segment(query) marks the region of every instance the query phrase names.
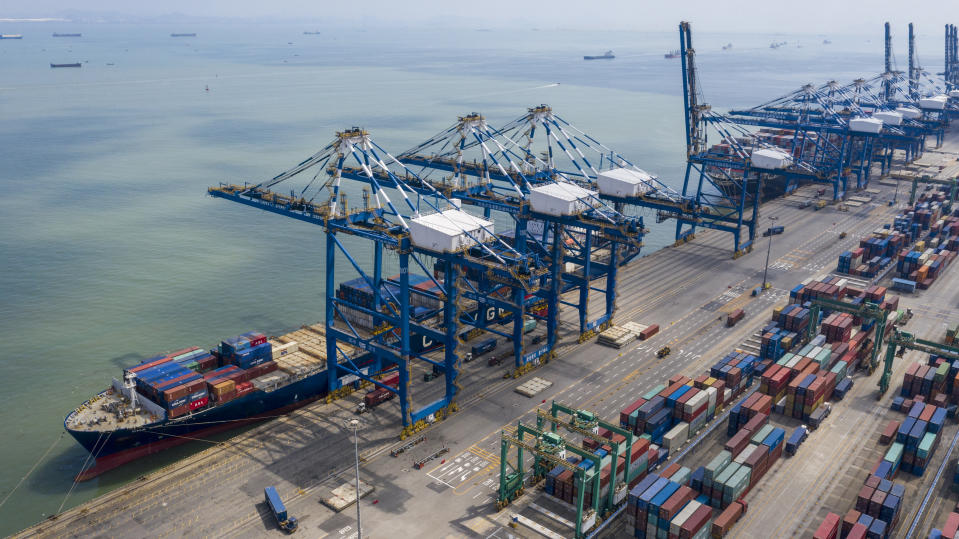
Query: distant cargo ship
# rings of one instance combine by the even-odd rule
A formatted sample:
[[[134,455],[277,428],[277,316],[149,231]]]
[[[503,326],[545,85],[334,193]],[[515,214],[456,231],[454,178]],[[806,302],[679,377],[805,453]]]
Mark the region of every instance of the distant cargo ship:
[[[171,32],[170,37],[195,37],[198,35],[195,33],[172,33]]]
[[[82,37],[82,33],[53,33],[52,36],[55,37]]]
[[[23,37],[22,35],[18,34],[0,34],[0,39],[22,39]]]
[[[665,59],[670,59],[679,58],[681,54],[679,50],[671,50],[673,51],[668,51],[664,56]]]
[[[304,31],[303,34],[306,35],[319,35],[322,33],[318,31]]]
[[[613,51],[609,50],[605,54],[601,55],[591,56],[588,55],[583,57],[585,61],[586,60],[610,59],[615,59]]]
[[[79,68],[81,67],[81,63],[77,62],[76,63],[72,63],[60,64],[51,63],[50,66],[52,68]]]

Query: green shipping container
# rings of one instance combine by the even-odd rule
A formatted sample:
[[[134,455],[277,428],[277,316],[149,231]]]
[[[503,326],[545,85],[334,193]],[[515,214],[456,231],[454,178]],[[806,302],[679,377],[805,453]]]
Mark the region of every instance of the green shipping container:
[[[831,372],[835,373],[838,381],[846,377],[847,368],[848,364],[844,361],[837,361],[831,369]]]
[[[665,384],[660,384],[642,396],[645,400],[650,400],[668,386]]]
[[[767,424],[752,436],[751,441],[757,445],[762,443],[769,434],[776,428],[772,425]]]
[[[900,464],[904,449],[904,444],[897,442],[892,444],[892,445],[885,455],[884,460],[894,463]]]
[[[732,460],[732,454],[728,451],[724,450],[719,453],[706,465],[705,470],[704,478],[711,481],[717,477]]]
[[[922,439],[918,446],[917,451],[917,456],[924,459],[928,458],[935,442],[936,438],[936,433],[927,432]]]

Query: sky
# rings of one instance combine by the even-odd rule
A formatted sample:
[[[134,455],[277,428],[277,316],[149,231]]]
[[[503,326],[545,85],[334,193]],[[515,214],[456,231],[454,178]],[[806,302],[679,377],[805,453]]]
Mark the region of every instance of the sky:
[[[954,0],[803,0],[799,2],[776,0],[684,0],[670,2],[641,0],[499,0],[467,1],[433,0],[365,0],[358,2],[326,0],[162,0],[158,2],[139,0],[3,0],[0,4],[0,19],[12,17],[88,17],[100,14],[149,18],[174,14],[196,17],[315,21],[352,25],[449,26],[471,28],[525,27],[636,30],[670,30],[681,20],[690,20],[700,31],[808,34],[839,32],[871,33],[886,20],[903,26],[913,21],[921,33],[939,34],[945,22],[959,23],[959,3]]]

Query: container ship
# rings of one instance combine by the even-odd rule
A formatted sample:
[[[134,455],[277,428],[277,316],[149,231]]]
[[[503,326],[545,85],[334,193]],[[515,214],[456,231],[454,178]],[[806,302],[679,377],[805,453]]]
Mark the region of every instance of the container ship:
[[[77,62],[73,63],[69,63],[59,64],[51,63],[50,66],[52,68],[78,68],[82,67],[81,63]]]
[[[0,39],[22,39],[23,37],[22,35],[18,34],[0,34]]]
[[[218,348],[209,351],[194,347],[154,357],[123,371],[122,380],[114,378],[111,386],[85,402],[65,417],[64,427],[95,459],[93,466],[81,472],[77,480],[86,480],[123,464],[203,436],[236,428],[257,420],[288,412],[326,396],[327,386],[324,333],[322,324],[298,330],[272,341],[262,334],[251,332],[221,342]],[[352,353],[348,346],[339,343],[339,348]]]
[[[52,37],[82,37],[82,33],[54,33],[53,32]]]
[[[613,51],[609,50],[602,55],[589,55],[583,56],[584,60],[612,59],[616,58],[614,57]]]
[[[171,32],[170,37],[195,37],[198,35],[195,33],[172,33]]]

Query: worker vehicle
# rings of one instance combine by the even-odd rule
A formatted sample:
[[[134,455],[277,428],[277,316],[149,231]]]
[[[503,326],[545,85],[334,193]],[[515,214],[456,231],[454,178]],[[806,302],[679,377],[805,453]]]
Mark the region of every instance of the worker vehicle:
[[[298,520],[294,517],[288,516],[285,506],[276,490],[274,486],[269,486],[264,489],[266,501],[272,512],[280,528],[289,534],[295,532],[298,528]]]
[[[840,239],[845,239],[847,236],[848,235],[847,232],[844,231],[840,233],[839,236]]]
[[[824,208],[827,204],[828,203],[824,200],[820,200],[816,202],[814,210],[818,211],[820,209]]]
[[[488,366],[494,366],[502,364],[503,360],[503,356],[494,356],[496,355],[489,357],[488,362]]]
[[[660,358],[667,356],[671,353],[671,351],[670,347],[666,346],[662,347],[657,353],[657,357]]]

